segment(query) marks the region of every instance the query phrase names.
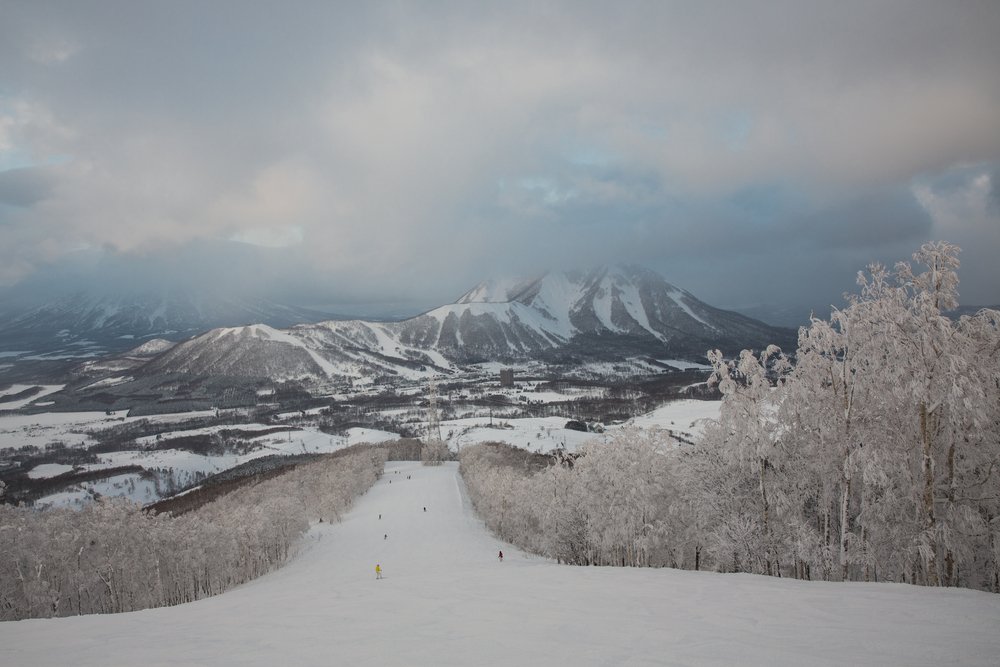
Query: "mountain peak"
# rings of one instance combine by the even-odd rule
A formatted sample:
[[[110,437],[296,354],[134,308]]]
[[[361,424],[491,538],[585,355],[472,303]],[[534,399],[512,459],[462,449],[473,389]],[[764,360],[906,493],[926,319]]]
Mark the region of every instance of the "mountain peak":
[[[714,347],[733,352],[743,347],[761,347],[774,342],[786,344],[790,333],[737,314],[711,307],[665,281],[658,273],[633,265],[614,265],[573,272],[551,272],[535,278],[484,281],[456,301],[407,320],[395,322],[352,321],[299,326],[284,331],[261,325],[217,330],[175,346],[149,367],[161,371],[203,374],[245,374],[275,377],[356,378],[396,375],[423,377],[459,364],[490,361],[585,359],[589,361],[644,355],[654,358],[695,359]]]

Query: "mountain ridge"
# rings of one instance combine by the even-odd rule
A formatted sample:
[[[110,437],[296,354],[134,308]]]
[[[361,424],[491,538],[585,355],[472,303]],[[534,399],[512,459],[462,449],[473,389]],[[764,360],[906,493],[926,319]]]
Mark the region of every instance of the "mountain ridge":
[[[585,271],[551,272],[534,278],[482,282],[456,300],[402,321],[331,320],[281,329],[260,324],[214,329],[170,348],[142,366],[146,372],[210,375],[263,376],[290,379],[353,380],[393,375],[417,378],[476,362],[541,360],[563,362],[619,359],[623,354],[667,358],[701,358],[708,349],[719,348],[732,352],[743,347],[761,347],[771,343],[788,344],[794,333],[704,303],[685,290],[675,287],[654,271],[634,266],[606,266]]]

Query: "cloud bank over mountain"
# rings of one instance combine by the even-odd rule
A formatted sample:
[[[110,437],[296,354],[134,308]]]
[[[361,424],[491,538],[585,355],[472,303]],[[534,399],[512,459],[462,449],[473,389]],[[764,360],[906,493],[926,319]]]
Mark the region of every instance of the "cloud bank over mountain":
[[[290,290],[313,289],[316,301],[449,300],[486,275],[507,275],[625,260],[649,265],[720,306],[770,302],[828,303],[848,288],[859,265],[904,257],[926,239],[944,238],[963,246],[963,300],[998,302],[1000,235],[1000,43],[1000,6],[986,2],[899,2],[875,3],[624,3],[505,3],[501,6],[300,3],[123,4],[112,2],[16,5],[5,10],[0,37],[0,284],[13,284],[83,251],[165,263],[203,243],[205,256],[233,241],[272,250],[266,274]],[[212,272],[227,250],[173,270]],[[241,280],[259,279],[252,267]]]

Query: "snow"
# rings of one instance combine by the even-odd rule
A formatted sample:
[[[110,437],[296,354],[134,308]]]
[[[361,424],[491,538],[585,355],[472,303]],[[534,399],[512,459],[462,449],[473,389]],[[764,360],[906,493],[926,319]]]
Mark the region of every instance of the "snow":
[[[7,389],[0,392],[0,396],[7,395],[12,395],[36,386],[41,386],[41,391],[27,398],[15,401],[0,403],[0,411],[11,410],[15,410],[28,405],[41,398],[57,392],[61,390],[66,386],[65,384],[55,385],[24,385],[16,384]]]
[[[499,418],[495,416],[493,420],[494,427],[489,425],[489,418],[479,417],[442,421],[441,425],[442,431],[452,450],[458,450],[465,446],[487,442],[502,442],[534,452],[547,453],[557,449],[575,452],[585,443],[604,437],[599,434],[579,431],[563,428],[569,419],[565,417],[525,418],[513,419]]]
[[[660,569],[570,567],[525,554],[487,534],[467,503],[455,463],[428,469],[416,463],[396,463],[338,524],[315,524],[297,556],[281,570],[219,596],[186,605],[128,613],[0,623],[0,663],[7,665],[236,665],[333,664],[356,665],[733,665],[995,665],[1000,651],[1000,596],[960,589],[934,589],[895,584],[843,584]],[[374,580],[375,562],[381,563],[386,578]]]
[[[642,358],[625,358],[614,362],[589,362],[577,365],[565,373],[569,376],[576,377],[597,377],[618,376],[630,374],[645,373],[655,374],[663,372],[662,368],[652,364]]]
[[[116,376],[102,379],[90,384],[85,388],[90,389],[115,386],[129,382],[133,380],[133,376]]]
[[[363,442],[376,443],[399,439],[398,434],[385,431],[357,427],[349,429],[345,435],[330,435],[312,427],[305,427],[251,439],[259,443],[269,451],[253,452],[247,455],[246,461],[261,455],[280,453],[285,454],[298,454],[320,452],[330,452]]]
[[[53,441],[62,441],[69,446],[94,443],[86,432],[143,419],[153,422],[162,422],[166,423],[214,415],[215,410],[207,410],[139,417],[109,416],[102,412],[57,412],[33,414],[20,414],[12,413],[0,415],[0,449],[30,445],[41,447]]]
[[[638,288],[634,283],[628,282],[619,285],[620,293],[620,299],[630,316],[652,335],[661,341],[665,340],[665,336],[654,330],[649,321]]]
[[[52,352],[54,353],[35,354],[20,357],[19,361],[56,361],[76,359],[84,359],[102,356],[105,352],[101,349],[92,351],[75,353],[70,354]]]
[[[73,471],[73,465],[53,463],[47,463],[38,465],[31,469],[28,473],[29,479],[40,479],[54,477],[58,475]]]
[[[175,343],[161,338],[154,338],[143,343],[129,352],[129,354],[143,356],[157,354],[175,346]]]
[[[454,302],[460,304],[478,302],[507,302],[511,300],[511,296],[516,294],[532,280],[509,278],[490,279],[481,283]]]
[[[547,275],[541,284],[538,293],[531,302],[533,307],[543,309],[549,313],[555,318],[555,322],[549,328],[566,340],[570,338],[576,333],[576,328],[572,325],[569,315],[569,309],[582,298],[582,289],[579,283],[570,281],[564,273]]]
[[[70,507],[79,506],[94,499],[93,496],[85,490],[79,486],[75,486],[66,490],[48,495],[36,501],[36,504],[40,507]]]
[[[692,368],[699,370],[711,371],[713,366],[703,363],[682,360],[668,359],[658,359],[659,362],[673,367],[679,370],[684,370]]]
[[[181,437],[204,435],[210,435],[225,430],[255,431],[276,428],[272,425],[253,423],[249,424],[219,424],[200,428],[165,432],[156,435],[146,436],[136,438],[136,443],[143,446],[147,446],[153,444],[157,441]]]
[[[592,303],[594,312],[601,324],[610,331],[615,332],[622,331],[612,322],[612,307],[614,291],[613,284],[605,277],[601,282],[601,287],[594,299]]]
[[[67,490],[44,497],[37,502],[42,505],[63,505],[76,506],[91,499],[93,492],[107,496],[126,497],[143,504],[153,502],[169,494],[170,489],[191,485],[198,481],[199,477],[219,473],[255,459],[273,455],[292,455],[333,452],[358,443],[378,443],[399,439],[398,434],[380,430],[357,427],[349,429],[344,435],[328,435],[311,426],[248,438],[258,448],[243,454],[218,454],[204,455],[181,449],[137,450],[126,450],[101,454],[98,463],[80,465],[81,469],[89,471],[124,466],[137,465],[147,470],[168,471],[173,481],[172,485],[163,484],[160,489],[150,480],[143,479],[135,473],[80,484]],[[229,427],[249,431],[269,429],[274,426],[261,424],[244,424],[236,426],[226,425],[163,433],[164,438],[210,434]],[[50,477],[73,468],[59,464],[41,464],[28,473],[33,478]],[[137,444],[148,445],[155,441],[155,436],[138,438]]]
[[[672,402],[664,405],[649,413],[634,418],[628,421],[628,425],[643,428],[658,427],[668,429],[676,433],[684,435],[688,439],[693,439],[701,436],[706,421],[720,418],[721,401],[703,401],[686,399]]]
[[[401,351],[402,345],[386,332],[385,328],[381,325],[374,323],[364,323],[364,327],[374,335],[380,350],[385,354],[391,356],[402,357],[403,355]]]
[[[341,369],[323,357],[314,350],[307,346],[305,342],[285,331],[276,329],[267,325],[259,324],[247,327],[253,337],[284,343],[291,346],[300,348],[306,351],[316,365],[329,377],[337,376],[342,373]]]
[[[681,290],[677,290],[670,295],[671,299],[692,318],[702,324],[714,329],[716,328],[695,313],[685,301],[685,297],[693,297],[685,291]],[[681,296],[674,296],[679,292]]]
[[[35,501],[35,507],[78,507],[98,496],[106,496],[123,497],[140,504],[150,503],[161,498],[154,481],[142,478],[138,473],[128,473],[94,481],[82,482],[66,490],[45,496]]]
[[[586,443],[595,441],[604,442],[613,437],[616,431],[631,427],[667,429],[686,440],[692,440],[701,436],[706,420],[718,418],[721,405],[721,401],[678,400],[664,405],[651,412],[632,419],[620,425],[606,425],[604,433],[583,432],[564,428],[570,417],[564,416],[529,418],[511,418],[494,413],[492,427],[488,417],[481,416],[447,420],[441,422],[442,431],[451,449],[458,451],[465,446],[487,442],[501,442],[534,452],[547,453],[560,449],[570,452],[576,452]],[[563,400],[571,397],[562,395]]]

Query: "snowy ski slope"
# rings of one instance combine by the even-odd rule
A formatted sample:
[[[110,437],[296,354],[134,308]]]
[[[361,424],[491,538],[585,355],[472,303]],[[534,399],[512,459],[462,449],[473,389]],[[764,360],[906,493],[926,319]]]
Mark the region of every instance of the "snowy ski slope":
[[[428,469],[416,463],[391,463],[386,474],[339,524],[316,524],[307,536],[300,554],[279,571],[220,596],[181,606],[125,614],[0,623],[0,665],[82,665],[503,665],[996,665],[1000,651],[1000,596],[966,590],[923,588],[891,584],[840,584],[669,570],[569,567],[525,555],[487,534],[467,503],[455,463]],[[375,562],[383,566],[386,578],[374,580]],[[498,563],[498,548],[507,556]]]

